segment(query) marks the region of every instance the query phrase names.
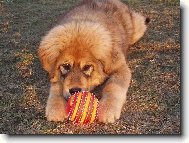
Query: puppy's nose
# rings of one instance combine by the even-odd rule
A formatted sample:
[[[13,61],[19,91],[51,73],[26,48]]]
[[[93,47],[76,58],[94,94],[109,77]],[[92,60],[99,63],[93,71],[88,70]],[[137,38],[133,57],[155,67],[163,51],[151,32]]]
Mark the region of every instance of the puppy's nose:
[[[69,93],[72,95],[76,93],[77,92],[79,92],[83,89],[79,88],[71,88],[70,90],[69,88]]]

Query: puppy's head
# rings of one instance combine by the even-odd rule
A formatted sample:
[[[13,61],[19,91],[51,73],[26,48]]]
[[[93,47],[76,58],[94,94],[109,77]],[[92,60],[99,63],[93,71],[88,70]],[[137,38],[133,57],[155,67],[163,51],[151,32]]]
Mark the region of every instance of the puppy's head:
[[[58,26],[54,28],[43,38],[38,51],[39,57],[42,64],[45,70],[49,73],[51,82],[58,82],[62,84],[63,94],[65,98],[76,92],[85,90],[89,90],[89,91],[93,89],[104,81],[107,75],[106,68],[107,70],[107,66],[110,66],[109,61],[111,53],[112,46],[110,34],[102,27],[100,25],[88,22],[71,22],[73,23],[65,24],[62,26]]]

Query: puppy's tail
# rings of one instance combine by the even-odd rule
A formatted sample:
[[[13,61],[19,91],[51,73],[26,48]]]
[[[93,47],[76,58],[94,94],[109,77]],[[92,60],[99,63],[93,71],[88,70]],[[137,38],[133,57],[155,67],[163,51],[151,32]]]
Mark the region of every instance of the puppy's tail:
[[[147,28],[148,23],[149,25],[150,19],[151,18],[147,18],[136,12],[132,11],[131,14],[131,18],[133,25],[133,34],[132,38],[131,45],[137,42],[144,34]]]

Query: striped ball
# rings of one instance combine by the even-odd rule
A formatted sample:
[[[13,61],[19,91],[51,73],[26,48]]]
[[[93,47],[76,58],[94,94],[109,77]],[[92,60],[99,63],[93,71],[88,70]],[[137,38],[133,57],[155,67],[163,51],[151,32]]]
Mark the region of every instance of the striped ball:
[[[75,124],[85,125],[88,124],[92,123],[97,120],[98,116],[98,99],[92,93],[84,91],[85,92],[80,92],[76,93],[69,98],[68,100],[67,107],[68,119],[74,123]]]

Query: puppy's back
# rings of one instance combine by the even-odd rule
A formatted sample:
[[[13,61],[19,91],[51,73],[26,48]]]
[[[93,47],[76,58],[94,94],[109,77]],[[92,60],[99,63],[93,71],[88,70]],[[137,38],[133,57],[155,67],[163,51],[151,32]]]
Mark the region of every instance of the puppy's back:
[[[67,13],[61,22],[61,24],[63,24],[72,21],[88,21],[100,23],[102,25],[109,31],[111,32],[113,40],[113,43],[115,43],[125,51],[127,51],[128,47],[138,41],[143,35],[146,30],[147,25],[146,21],[148,22],[145,17],[134,11],[130,9],[129,9],[127,5],[118,0],[85,0],[78,6],[77,6]]]

